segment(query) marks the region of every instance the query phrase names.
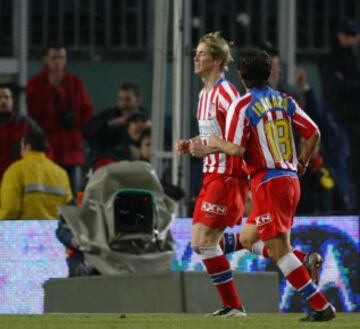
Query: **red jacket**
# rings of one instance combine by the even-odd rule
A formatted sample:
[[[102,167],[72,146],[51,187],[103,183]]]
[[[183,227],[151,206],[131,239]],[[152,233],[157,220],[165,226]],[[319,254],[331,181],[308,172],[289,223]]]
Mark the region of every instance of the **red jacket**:
[[[43,130],[53,150],[54,161],[61,165],[82,165],[85,161],[82,128],[85,123],[93,116],[93,108],[89,97],[80,79],[73,74],[66,72],[63,81],[60,86],[54,86],[49,83],[47,70],[44,70],[31,78],[28,82],[26,91],[28,110],[30,116],[35,119]],[[65,114],[70,114],[71,125],[66,127],[63,119]]]
[[[0,182],[5,171],[9,165],[20,158],[20,143],[23,136],[29,131],[36,128],[37,126],[35,122],[29,118],[18,114],[14,113],[9,120],[4,121],[0,121]]]

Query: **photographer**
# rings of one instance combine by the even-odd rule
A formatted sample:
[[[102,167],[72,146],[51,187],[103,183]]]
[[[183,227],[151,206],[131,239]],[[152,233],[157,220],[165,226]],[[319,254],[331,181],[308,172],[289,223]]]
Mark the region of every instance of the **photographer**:
[[[74,195],[78,191],[81,184],[82,173],[81,168],[85,161],[82,128],[85,123],[90,120],[93,115],[93,108],[88,94],[79,78],[75,75],[66,70],[67,56],[66,50],[63,46],[55,45],[47,48],[45,53],[44,62],[44,69],[29,80],[27,85],[26,92],[29,116],[36,120],[44,132],[53,150],[54,160],[68,172]]]

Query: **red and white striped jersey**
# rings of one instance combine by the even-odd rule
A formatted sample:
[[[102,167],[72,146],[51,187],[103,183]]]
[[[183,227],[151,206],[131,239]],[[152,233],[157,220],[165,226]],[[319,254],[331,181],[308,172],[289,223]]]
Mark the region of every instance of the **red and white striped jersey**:
[[[246,149],[244,157],[249,172],[252,176],[259,171],[265,169],[273,169],[288,170],[296,172],[298,162],[293,132],[296,131],[298,134],[306,139],[310,137],[318,127],[301,108],[294,99],[269,87],[262,89],[252,88],[251,91],[233,103],[229,109],[226,126],[226,139],[231,142],[241,146]]]
[[[198,121],[200,138],[205,145],[207,144],[211,134],[215,134],[225,138],[225,129],[227,112],[231,104],[239,97],[239,93],[233,84],[232,84],[223,77],[221,77],[209,92],[204,87],[200,92],[199,96],[197,117]],[[244,166],[243,159],[238,157],[234,157],[228,156],[222,153],[208,155],[204,158],[203,169],[203,173],[214,173],[230,175],[235,175],[241,177],[247,176],[247,172],[243,170]]]

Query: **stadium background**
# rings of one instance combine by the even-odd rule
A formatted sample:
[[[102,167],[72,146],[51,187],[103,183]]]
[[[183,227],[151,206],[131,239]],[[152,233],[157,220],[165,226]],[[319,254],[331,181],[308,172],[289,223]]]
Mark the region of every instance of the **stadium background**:
[[[144,106],[152,115],[154,127],[153,143],[154,147],[153,163],[159,173],[166,167],[172,167],[173,181],[191,191],[190,196],[179,208],[179,215],[187,215],[191,204],[191,195],[195,195],[200,179],[200,163],[175,159],[169,149],[169,138],[180,136],[189,137],[195,128],[196,99],[200,84],[191,71],[191,54],[199,36],[208,31],[221,30],[227,39],[234,41],[234,54],[238,52],[240,47],[269,41],[279,48],[286,77],[291,82],[291,74],[296,64],[306,68],[310,83],[320,95],[321,89],[316,67],[318,56],[329,50],[337,22],[349,17],[360,22],[360,1],[324,0],[320,1],[270,0],[225,1],[207,0],[161,1],[129,0],[1,0],[0,5],[0,81],[11,81],[23,88],[28,78],[40,69],[42,51],[47,44],[55,42],[64,44],[69,52],[69,69],[82,78],[98,112],[114,103],[116,92],[122,82],[130,80],[138,84],[142,93]],[[0,267],[0,304],[4,305],[3,313],[41,313],[41,296],[34,300],[31,291],[23,288],[23,284],[31,284],[25,274],[32,272],[35,278],[42,268],[45,272],[51,268],[50,276],[66,276],[63,250],[54,238],[55,222],[2,222],[0,226],[0,240],[2,252]],[[321,251],[331,254],[332,268],[327,277],[329,288],[336,287],[333,297],[344,311],[359,311],[359,234],[359,217],[338,217],[320,221],[319,226],[310,224],[317,219],[304,219],[295,231],[295,244],[309,249],[309,241],[301,237],[320,230],[310,246],[326,248],[317,241],[329,241],[333,249]],[[191,264],[191,254],[186,254],[186,238],[179,234],[178,258],[174,263],[174,270],[202,270],[201,265],[196,263]],[[238,270],[260,270],[269,268],[268,263],[246,256],[236,265]],[[292,310],[285,297],[280,304],[282,311]],[[231,66],[229,77],[232,81],[237,82],[235,66]],[[33,248],[38,261],[30,261],[28,252]],[[20,91],[19,102],[21,111],[25,113],[23,95]],[[286,286],[282,285],[282,296],[292,296]],[[54,252],[47,253],[48,246],[54,246]],[[43,234],[34,235],[35,230],[32,225]],[[183,230],[188,230],[189,221],[181,221],[187,225]],[[338,223],[347,223],[346,229]],[[19,271],[20,265],[28,265]]]

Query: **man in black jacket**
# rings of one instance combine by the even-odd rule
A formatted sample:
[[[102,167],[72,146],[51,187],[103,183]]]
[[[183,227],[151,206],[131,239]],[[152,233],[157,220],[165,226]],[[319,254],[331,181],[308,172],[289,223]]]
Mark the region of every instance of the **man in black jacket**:
[[[127,82],[122,84],[118,92],[118,101],[117,106],[106,109],[97,115],[87,123],[83,130],[86,139],[92,152],[92,153],[103,152],[108,150],[121,143],[126,135],[127,125],[129,117],[136,112],[145,112],[141,106],[141,98],[138,86],[130,82]]]

